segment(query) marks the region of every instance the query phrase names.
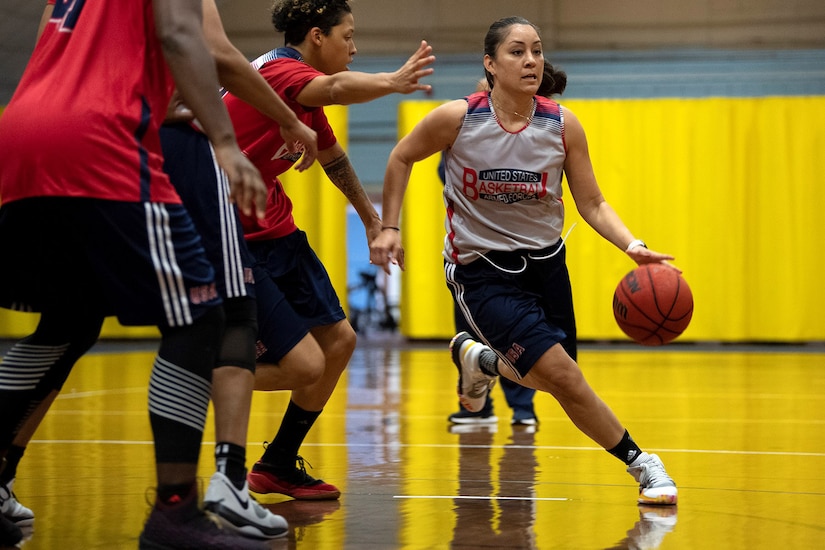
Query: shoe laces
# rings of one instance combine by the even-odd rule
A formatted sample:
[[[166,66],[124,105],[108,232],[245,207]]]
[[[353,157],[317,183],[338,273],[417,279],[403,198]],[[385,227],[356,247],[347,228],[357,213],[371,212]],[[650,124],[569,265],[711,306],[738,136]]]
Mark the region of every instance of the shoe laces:
[[[0,483],[0,505],[5,505],[6,501],[16,500],[16,496],[14,493],[12,488],[14,479],[12,479],[6,482]]]
[[[289,471],[282,473],[278,471],[279,477],[284,477],[294,484],[305,485],[316,483],[318,480],[307,473],[306,468],[307,464],[311,469],[312,467],[311,463],[299,455],[297,455],[296,460],[297,466]],[[268,441],[264,441],[263,444],[264,449],[268,448],[270,444]]]
[[[300,480],[302,484],[307,484],[312,483],[318,481],[308,474],[306,470],[306,465],[309,465],[312,469],[312,465],[301,456],[296,457],[297,466],[295,470],[295,478]]]
[[[642,469],[640,477],[640,483],[646,487],[657,487],[673,485],[674,483],[667,473],[662,462],[655,455],[651,455],[650,459],[641,465]]]
[[[310,466],[312,469],[312,465],[302,457],[300,455],[296,457],[296,461],[298,465],[298,469],[303,473],[306,474],[306,468],[305,464]]]

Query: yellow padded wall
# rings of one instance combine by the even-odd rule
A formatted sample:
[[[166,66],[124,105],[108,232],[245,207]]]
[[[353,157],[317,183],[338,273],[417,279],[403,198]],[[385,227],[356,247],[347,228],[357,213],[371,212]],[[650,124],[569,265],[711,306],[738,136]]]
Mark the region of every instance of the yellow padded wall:
[[[825,97],[771,97],[602,101],[564,101],[580,118],[588,135],[595,170],[604,194],[638,237],[645,239],[652,248],[672,253],[693,291],[696,307],[691,325],[682,337],[686,340],[756,341],[805,341],[825,339],[825,323],[818,321],[818,310],[825,305],[825,291],[815,280],[824,267],[818,241],[824,227],[820,213],[825,203],[823,146],[825,142]],[[582,338],[622,337],[611,316],[610,301],[616,282],[633,264],[581,223],[570,240],[569,259]],[[569,222],[578,216],[569,212]]]
[[[596,175],[603,193],[638,238],[644,239],[652,249],[673,254],[693,292],[695,301],[694,318],[681,340],[722,341],[825,341],[825,325],[818,316],[825,305],[825,289],[816,281],[825,266],[819,241],[825,227],[822,215],[825,192],[825,97],[792,97],[601,100],[562,100],[584,124]],[[623,339],[612,315],[611,302],[615,285],[635,264],[580,220],[571,197],[567,192],[567,227],[577,223],[568,241],[568,254],[580,339]],[[414,171],[405,202],[405,244],[408,268],[402,279],[402,332],[415,339],[429,321],[417,318],[423,302],[433,301],[412,284],[435,288],[436,283],[422,283],[423,278],[436,276],[443,288],[443,273],[411,260],[422,252],[436,256],[443,234],[443,204],[438,190],[440,211],[434,215],[429,189],[433,187],[436,160]],[[451,304],[448,293],[444,301],[426,306],[448,312]],[[399,127],[405,134],[415,121],[401,118]],[[428,235],[440,229],[437,245]],[[450,325],[439,336],[448,338],[453,331]]]
[[[400,298],[401,316],[400,331],[407,337],[418,339],[442,338],[454,334],[452,298],[444,280],[443,260],[441,254],[445,232],[444,219],[443,185],[436,172],[440,156],[434,155],[414,166],[403,204],[401,219],[402,237],[405,250],[405,264],[407,268],[401,277],[401,294]],[[408,133],[431,110],[442,103],[438,101],[403,101],[399,107],[399,139]]]
[[[347,274],[346,207],[348,202],[344,195],[329,180],[317,161],[310,169],[304,172],[298,172],[293,169],[282,175],[281,180],[287,193],[293,202],[293,213],[297,226],[307,233],[310,244],[327,270],[334,287],[343,304],[346,300]],[[348,142],[348,109],[343,106],[332,106],[323,108],[341,146],[346,150]]]

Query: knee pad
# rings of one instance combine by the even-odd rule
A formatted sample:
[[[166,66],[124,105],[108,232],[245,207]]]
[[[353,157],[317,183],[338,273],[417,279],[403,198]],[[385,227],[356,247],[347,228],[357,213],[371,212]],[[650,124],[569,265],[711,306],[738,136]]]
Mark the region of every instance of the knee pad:
[[[225,316],[223,306],[212,307],[190,325],[177,327],[160,327],[162,337],[158,353],[159,359],[200,376],[207,381],[211,381],[211,372],[216,362],[220,348],[219,344],[223,334],[225,325]]]
[[[258,328],[257,319],[257,308],[255,299],[248,297],[225,299],[224,307],[226,315],[226,326],[219,355],[215,367],[230,366],[243,368],[254,373],[256,362],[256,344]]]

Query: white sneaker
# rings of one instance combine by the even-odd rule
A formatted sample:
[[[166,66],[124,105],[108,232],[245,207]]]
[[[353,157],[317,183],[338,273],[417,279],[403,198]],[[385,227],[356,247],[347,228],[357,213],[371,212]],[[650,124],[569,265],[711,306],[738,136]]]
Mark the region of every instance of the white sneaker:
[[[639,494],[638,503],[645,504],[675,505],[677,501],[677,490],[674,482],[667,473],[662,462],[657,455],[642,452],[626,470],[639,482]]]
[[[17,499],[13,491],[14,479],[5,484],[0,484],[0,513],[6,518],[21,528],[33,528],[34,518],[34,514],[32,510],[22,505]]]
[[[489,434],[493,434],[498,432],[498,424],[451,424],[448,429],[449,433],[454,434],[480,434],[484,433]]]
[[[215,472],[212,477],[204,498],[204,509],[216,515],[224,526],[239,533],[253,538],[266,539],[279,538],[288,535],[288,525],[286,520],[281,516],[272,513],[262,506],[249,495],[248,485],[245,480],[242,490],[237,490],[230,480],[221,472]]]
[[[479,367],[479,357],[484,350],[490,351],[489,347],[472,339],[467,332],[459,332],[450,343],[450,347],[452,359],[459,371],[458,392],[459,400],[463,407],[472,412],[477,412],[483,410],[488,392],[496,383],[497,377],[486,375]]]
[[[674,530],[677,522],[677,506],[649,506],[639,505],[640,519],[628,533],[628,548],[636,550],[651,550],[659,548],[665,536]]]

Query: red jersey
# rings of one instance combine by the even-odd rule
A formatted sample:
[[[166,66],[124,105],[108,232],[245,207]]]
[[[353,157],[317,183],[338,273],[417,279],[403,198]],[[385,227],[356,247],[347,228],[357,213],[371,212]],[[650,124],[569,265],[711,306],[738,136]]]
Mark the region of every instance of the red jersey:
[[[163,170],[158,130],[165,114],[174,85],[157,38],[151,0],[105,1],[51,0],[55,5],[52,16],[34,51],[16,91],[0,120],[0,199],[4,203],[29,197],[44,196],[87,197],[123,201],[181,202]]]
[[[297,228],[293,218],[291,201],[285,193],[278,176],[286,171],[301,157],[297,154],[288,154],[277,124],[254,108],[228,92],[223,97],[234,126],[239,146],[258,169],[268,187],[268,193],[265,218],[261,220],[240,214],[245,236],[249,240],[265,240],[279,238],[294,232]],[[296,101],[296,97],[310,81],[323,73],[304,63],[299,53],[291,48],[279,48],[263,55],[253,62],[254,66],[302,122],[316,131],[318,138],[318,149],[322,150],[333,146],[337,141],[322,108],[305,107]]]

